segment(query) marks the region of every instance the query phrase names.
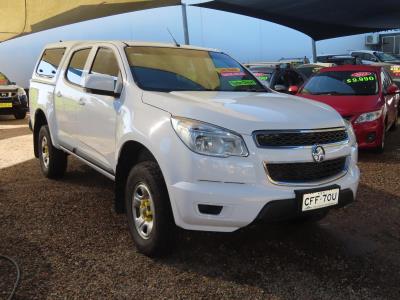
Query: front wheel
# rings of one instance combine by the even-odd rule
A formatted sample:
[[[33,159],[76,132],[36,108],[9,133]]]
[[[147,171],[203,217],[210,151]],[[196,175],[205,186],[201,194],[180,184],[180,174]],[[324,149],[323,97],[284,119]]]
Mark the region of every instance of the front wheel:
[[[66,153],[58,149],[53,146],[48,126],[46,124],[40,128],[39,135],[37,140],[39,152],[39,157],[41,169],[44,176],[51,179],[55,179],[59,178],[63,176],[66,170],[67,166],[67,157]]]
[[[394,121],[390,129],[391,131],[395,131],[397,129],[398,125],[399,115],[399,111],[397,111],[396,114],[396,116]]]
[[[162,174],[156,162],[152,161],[144,161],[134,166],[130,172],[127,181],[125,202],[129,229],[132,237],[139,252],[151,257],[162,256],[171,250],[171,246],[175,237],[176,228],[173,217],[167,190]]]

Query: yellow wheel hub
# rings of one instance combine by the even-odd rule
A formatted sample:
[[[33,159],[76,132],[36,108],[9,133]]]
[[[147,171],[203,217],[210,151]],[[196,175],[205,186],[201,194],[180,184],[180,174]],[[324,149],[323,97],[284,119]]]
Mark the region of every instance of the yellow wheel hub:
[[[150,201],[147,199],[143,200],[141,202],[140,208],[142,209],[143,213],[143,214],[145,221],[149,222],[153,220],[153,215],[151,210]]]

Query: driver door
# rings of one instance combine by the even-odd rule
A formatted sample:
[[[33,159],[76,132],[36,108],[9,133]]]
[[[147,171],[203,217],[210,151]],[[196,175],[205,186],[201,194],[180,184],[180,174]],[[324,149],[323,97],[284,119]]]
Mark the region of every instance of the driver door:
[[[119,110],[121,106],[120,96],[107,94],[102,94],[101,91],[87,91],[83,100],[85,101],[83,112],[79,117],[78,121],[82,129],[79,135],[80,144],[82,145],[81,151],[84,158],[100,167],[108,172],[113,173],[115,161],[116,138],[116,121]],[[89,74],[102,74],[112,76],[115,80],[115,84],[122,79],[122,63],[117,53],[117,49],[113,45],[105,44],[94,49],[94,55],[88,71]]]

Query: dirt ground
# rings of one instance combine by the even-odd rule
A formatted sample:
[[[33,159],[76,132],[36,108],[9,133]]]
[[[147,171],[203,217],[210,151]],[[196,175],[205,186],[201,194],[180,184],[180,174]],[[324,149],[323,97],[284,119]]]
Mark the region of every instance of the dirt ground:
[[[26,120],[20,121],[0,116],[0,253],[14,258],[21,266],[22,276],[16,299],[148,299],[192,298],[213,299],[219,298],[244,299],[400,299],[400,130],[388,136],[386,154],[360,152],[360,165],[362,176],[357,202],[342,210],[332,211],[328,217],[317,224],[302,226],[291,224],[264,225],[228,234],[192,232],[183,232],[173,254],[167,258],[152,260],[138,253],[128,233],[125,215],[116,215],[112,210],[113,183],[75,159],[70,159],[66,177],[59,181],[46,180],[40,173],[38,161],[33,158],[32,139]],[[14,268],[4,260],[0,260],[0,299],[6,299],[15,278]]]

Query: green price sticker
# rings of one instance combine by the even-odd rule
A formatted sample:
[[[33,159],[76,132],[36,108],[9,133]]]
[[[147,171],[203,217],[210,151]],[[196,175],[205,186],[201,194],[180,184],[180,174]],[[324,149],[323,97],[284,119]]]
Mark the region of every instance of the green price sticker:
[[[257,85],[257,83],[253,80],[231,80],[233,81],[229,81],[229,84],[234,87],[241,86],[248,86]]]
[[[374,81],[376,80],[375,76],[374,76],[370,75],[372,76],[355,77],[349,78],[344,81],[349,84],[356,83],[372,81]]]

